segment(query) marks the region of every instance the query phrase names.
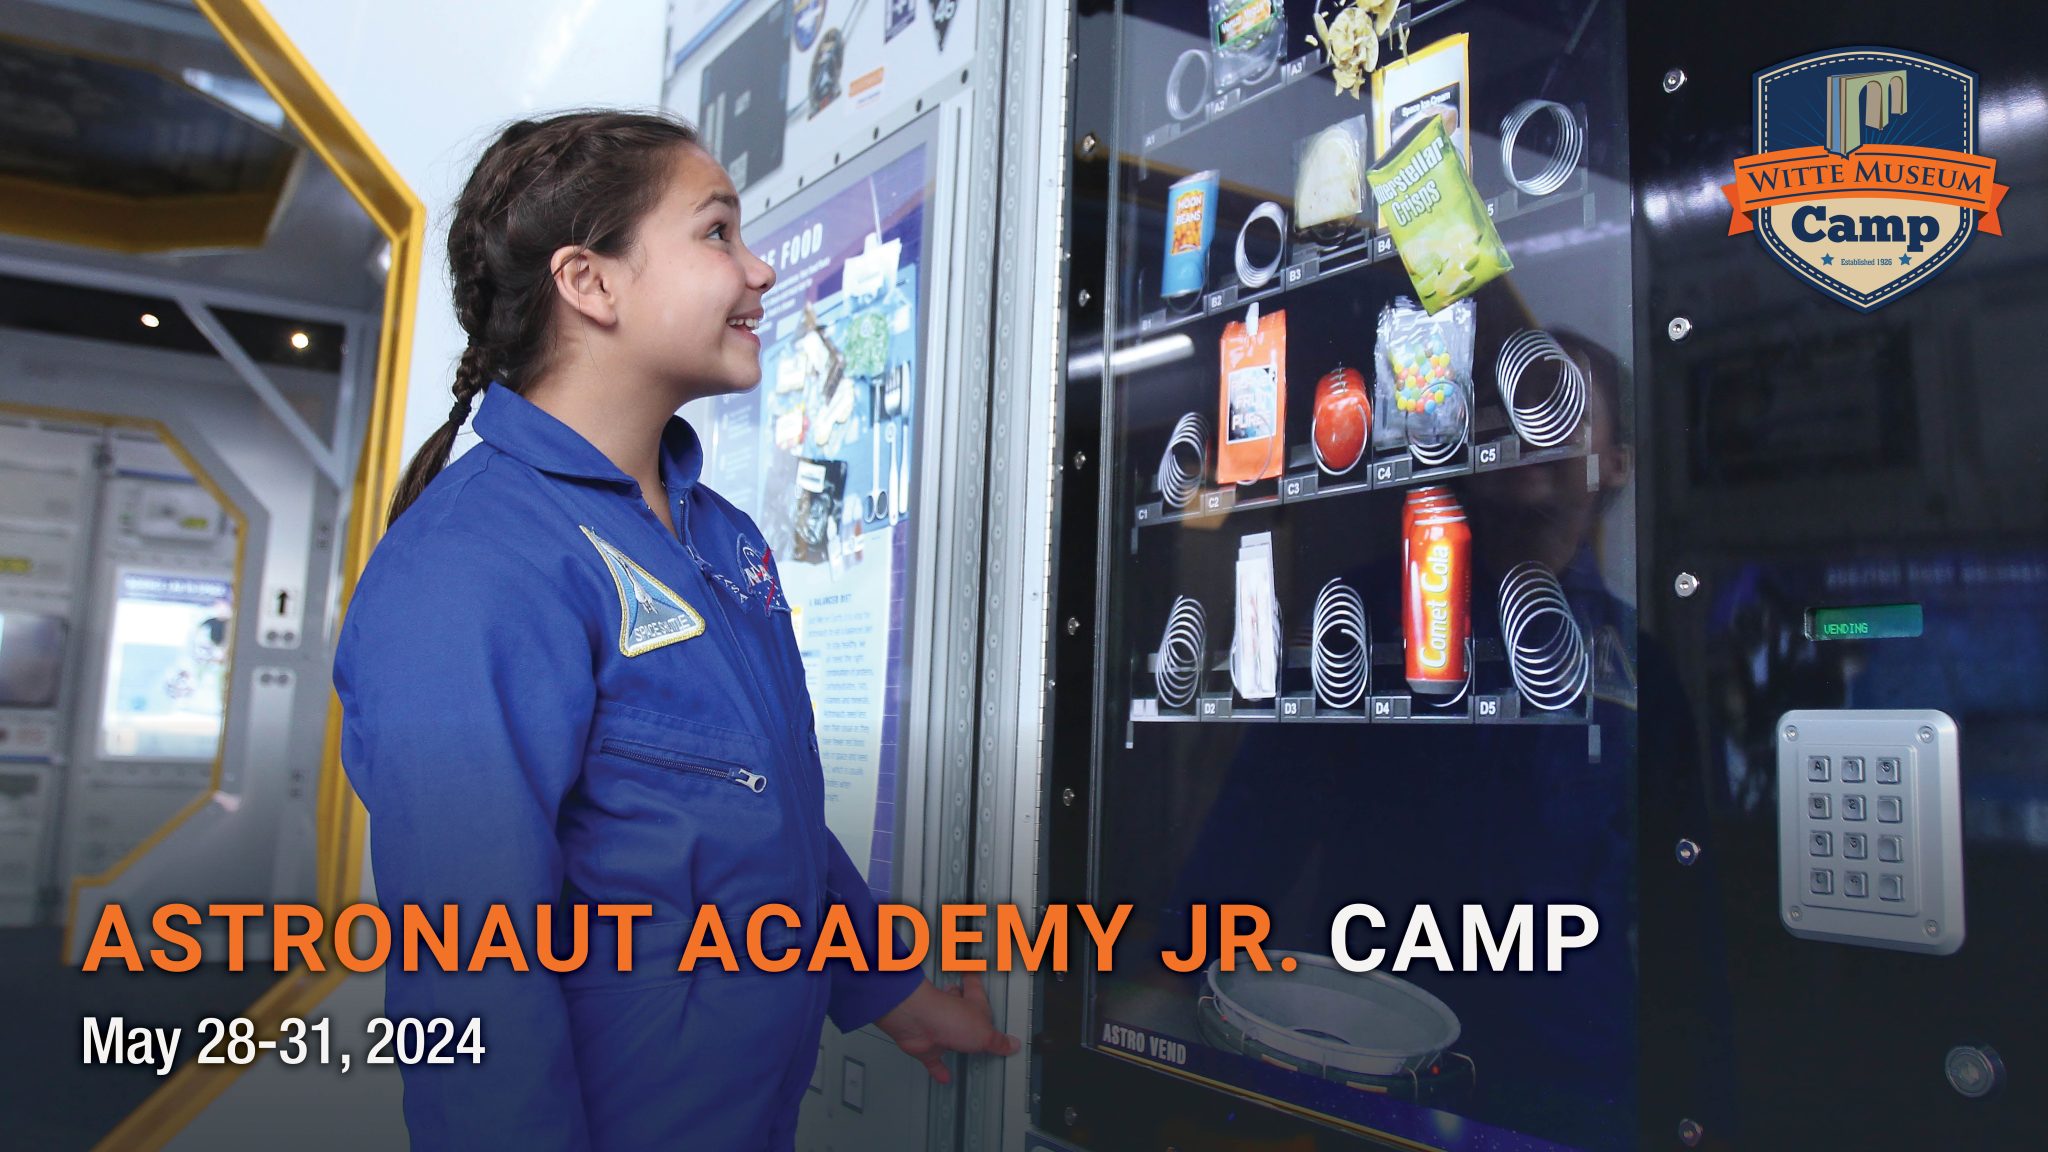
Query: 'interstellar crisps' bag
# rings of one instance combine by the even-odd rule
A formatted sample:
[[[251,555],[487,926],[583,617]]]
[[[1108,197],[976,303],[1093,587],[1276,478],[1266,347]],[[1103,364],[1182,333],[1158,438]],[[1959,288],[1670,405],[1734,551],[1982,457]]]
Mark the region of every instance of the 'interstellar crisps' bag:
[[[1471,293],[1514,266],[1473,184],[1461,156],[1439,116],[1425,116],[1366,174],[1390,233],[1425,310],[1432,314]]]

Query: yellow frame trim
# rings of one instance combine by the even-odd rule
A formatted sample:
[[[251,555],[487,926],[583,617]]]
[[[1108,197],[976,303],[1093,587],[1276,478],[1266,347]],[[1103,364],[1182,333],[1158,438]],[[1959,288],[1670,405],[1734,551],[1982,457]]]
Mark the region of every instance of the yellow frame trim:
[[[385,234],[391,254],[367,430],[352,489],[351,513],[344,538],[341,601],[344,614],[366,560],[383,531],[385,511],[402,467],[401,444],[426,215],[424,206],[258,0],[196,0],[197,7],[285,112],[290,122]],[[317,797],[317,904],[328,917],[357,899],[368,817],[340,767],[340,701],[330,693],[327,730]],[[95,1146],[95,1152],[156,1152],[233,1084],[241,1070],[235,1066],[186,1064]],[[275,1036],[283,1019],[307,1014],[350,974],[329,956],[325,974],[295,970],[281,977],[246,1013],[262,1036]],[[136,857],[133,853],[100,876],[116,876]],[[157,832],[157,839],[197,808],[195,804]]]
[[[0,219],[8,220],[6,231],[36,239],[132,254],[220,248],[258,248],[265,242],[287,179],[280,179],[264,192],[160,198],[125,196],[16,177],[0,177]]]

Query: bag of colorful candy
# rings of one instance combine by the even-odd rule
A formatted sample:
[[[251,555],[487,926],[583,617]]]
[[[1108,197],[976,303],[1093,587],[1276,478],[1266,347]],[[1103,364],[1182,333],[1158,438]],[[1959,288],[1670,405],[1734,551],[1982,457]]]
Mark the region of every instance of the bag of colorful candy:
[[[1382,309],[1377,326],[1374,446],[1380,453],[1407,449],[1424,468],[1449,463],[1470,437],[1472,391],[1471,374],[1475,329],[1475,304],[1463,300],[1431,316],[1408,297],[1399,297]]]

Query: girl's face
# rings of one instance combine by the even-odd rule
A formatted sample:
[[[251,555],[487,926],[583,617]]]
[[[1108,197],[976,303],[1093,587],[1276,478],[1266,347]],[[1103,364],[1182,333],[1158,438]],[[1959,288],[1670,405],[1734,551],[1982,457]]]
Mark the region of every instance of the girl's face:
[[[674,383],[690,398],[750,390],[760,380],[760,339],[751,326],[762,318],[761,296],[775,283],[775,271],[746,248],[740,237],[739,203],[734,187],[721,166],[700,147],[678,147],[667,191],[637,229],[635,250],[629,255],[627,289],[618,294],[620,328],[629,357],[652,377]]]

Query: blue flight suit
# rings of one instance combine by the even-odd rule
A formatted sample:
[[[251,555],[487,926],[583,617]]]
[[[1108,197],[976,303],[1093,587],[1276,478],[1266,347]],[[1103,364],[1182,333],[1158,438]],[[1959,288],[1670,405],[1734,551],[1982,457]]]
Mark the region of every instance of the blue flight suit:
[[[789,1149],[826,1014],[844,1031],[870,1023],[916,990],[921,972],[855,972],[844,960],[807,972],[825,905],[845,903],[872,966],[876,900],[825,821],[823,778],[805,675],[772,557],[752,519],[697,481],[704,458],[696,433],[678,417],[663,432],[661,469],[677,534],[666,532],[632,480],[574,431],[511,390],[491,385],[473,422],[483,443],[446,467],[376,548],[345,617],[334,677],[343,708],[343,766],[369,809],[377,896],[391,922],[393,950],[385,969],[390,1017],[481,1019],[484,1061],[405,1068],[405,1112],[415,1152],[455,1149]],[[402,971],[402,905],[460,906],[463,969],[492,902],[512,908],[530,971],[493,959],[482,972],[446,972],[423,950],[419,972]],[[714,961],[675,971],[702,904],[717,904],[742,969],[728,974]],[[541,904],[553,905],[555,958],[571,956],[570,910],[589,905],[588,956],[561,976],[541,967],[532,923]],[[754,909],[774,902],[798,911],[801,928],[765,919],[760,954],[803,948],[803,964],[771,974],[749,964],[745,929]],[[597,915],[597,904],[652,904],[653,914],[634,923],[632,972],[616,972],[615,921]]]

